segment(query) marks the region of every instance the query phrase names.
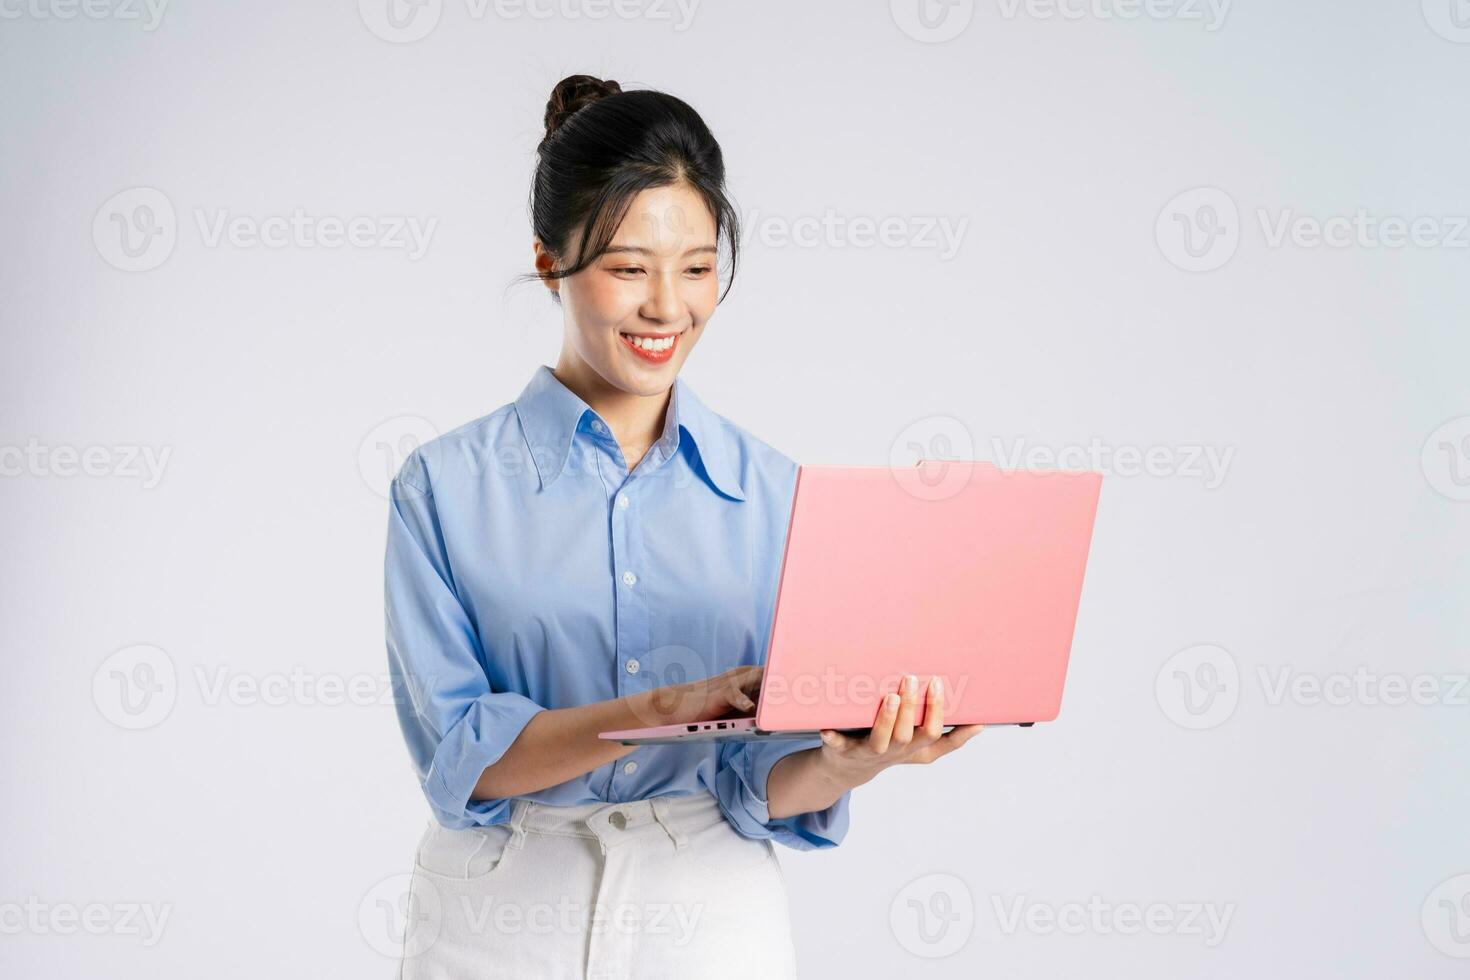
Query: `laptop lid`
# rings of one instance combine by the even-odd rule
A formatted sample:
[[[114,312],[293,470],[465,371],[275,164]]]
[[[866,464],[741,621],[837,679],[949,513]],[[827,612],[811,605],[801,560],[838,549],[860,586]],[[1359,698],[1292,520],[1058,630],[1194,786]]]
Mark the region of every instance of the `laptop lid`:
[[[1099,473],[1002,469],[985,462],[922,460],[914,467],[803,465],[799,466],[757,714],[758,727],[770,731],[870,727],[883,694],[896,690],[904,672],[918,675],[922,691],[932,673],[943,677],[946,695],[945,724],[1048,722],[1058,716],[1101,482]]]

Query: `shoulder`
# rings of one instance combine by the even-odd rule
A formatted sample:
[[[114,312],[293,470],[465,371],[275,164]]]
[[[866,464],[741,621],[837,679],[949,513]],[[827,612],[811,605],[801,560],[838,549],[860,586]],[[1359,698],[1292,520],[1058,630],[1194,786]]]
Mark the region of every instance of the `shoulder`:
[[[488,414],[463,424],[421,444],[409,452],[393,481],[421,493],[429,493],[461,479],[479,477],[492,470],[494,461],[508,449],[515,451],[515,443],[509,440],[520,437],[513,402],[508,402]]]
[[[719,439],[747,497],[753,492],[768,491],[784,496],[793,488],[798,464],[782,451],[719,413],[710,412],[714,437]]]

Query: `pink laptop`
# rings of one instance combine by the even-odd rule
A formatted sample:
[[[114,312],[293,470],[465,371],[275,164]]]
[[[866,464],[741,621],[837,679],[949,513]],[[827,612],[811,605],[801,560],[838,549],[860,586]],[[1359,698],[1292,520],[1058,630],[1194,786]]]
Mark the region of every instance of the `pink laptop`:
[[[807,738],[826,728],[858,732],[871,727],[883,695],[894,691],[905,673],[916,673],[922,692],[933,674],[942,676],[946,693],[945,726],[976,723],[1029,725],[1055,719],[1059,712],[1101,482],[1101,473],[1004,469],[986,462],[922,460],[914,467],[803,465],[799,466],[766,661],[755,716],[599,733],[603,739],[633,744],[719,739]]]

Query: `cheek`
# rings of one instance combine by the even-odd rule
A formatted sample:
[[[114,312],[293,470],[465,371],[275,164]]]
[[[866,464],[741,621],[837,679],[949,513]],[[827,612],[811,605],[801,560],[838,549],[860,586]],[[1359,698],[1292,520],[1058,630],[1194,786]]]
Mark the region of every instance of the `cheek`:
[[[716,309],[719,292],[719,282],[713,279],[692,282],[684,294],[685,302],[696,322],[702,323],[710,317]]]
[[[595,280],[581,280],[570,289],[571,309],[577,322],[587,328],[598,330],[626,321],[631,311],[636,311],[639,299],[625,282],[621,282],[611,277],[600,277]]]

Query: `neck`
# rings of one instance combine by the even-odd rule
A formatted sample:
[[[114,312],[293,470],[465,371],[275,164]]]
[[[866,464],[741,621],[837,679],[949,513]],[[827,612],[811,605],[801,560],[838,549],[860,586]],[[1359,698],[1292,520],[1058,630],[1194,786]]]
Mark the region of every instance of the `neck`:
[[[609,426],[619,445],[647,448],[662,435],[667,408],[672,396],[672,387],[648,396],[628,392],[610,385],[579,358],[569,358],[564,352],[553,372],[555,377],[590,406]]]

